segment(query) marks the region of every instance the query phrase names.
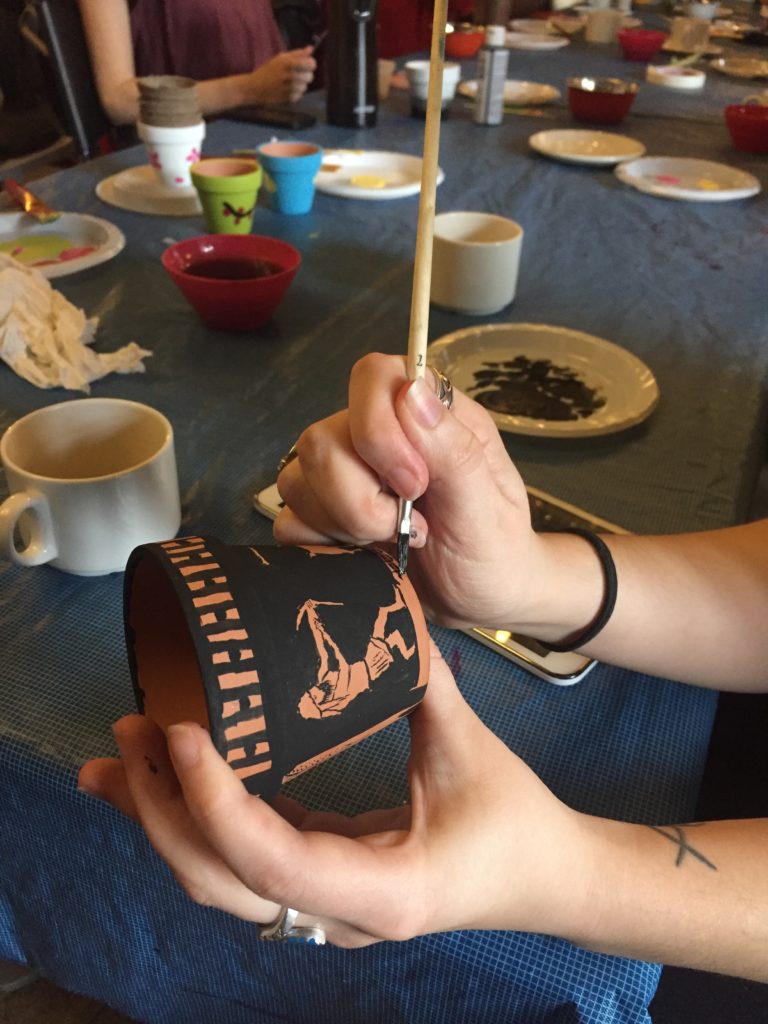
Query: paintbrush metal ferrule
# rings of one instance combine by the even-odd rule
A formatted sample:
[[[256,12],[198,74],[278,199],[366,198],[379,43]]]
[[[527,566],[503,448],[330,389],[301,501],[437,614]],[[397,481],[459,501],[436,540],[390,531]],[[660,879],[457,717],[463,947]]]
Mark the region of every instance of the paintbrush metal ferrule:
[[[404,575],[406,571],[409,551],[411,528],[411,517],[413,505],[412,501],[400,498],[398,508],[398,520],[397,543],[398,566],[400,574]]]

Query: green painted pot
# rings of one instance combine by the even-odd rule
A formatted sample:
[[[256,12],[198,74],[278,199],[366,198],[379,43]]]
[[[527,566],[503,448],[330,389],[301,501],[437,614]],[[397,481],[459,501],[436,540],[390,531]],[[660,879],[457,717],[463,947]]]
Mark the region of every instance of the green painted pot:
[[[250,234],[259,189],[262,182],[262,168],[255,160],[236,157],[215,157],[201,160],[191,167],[190,175],[201,201],[206,227],[209,233]]]

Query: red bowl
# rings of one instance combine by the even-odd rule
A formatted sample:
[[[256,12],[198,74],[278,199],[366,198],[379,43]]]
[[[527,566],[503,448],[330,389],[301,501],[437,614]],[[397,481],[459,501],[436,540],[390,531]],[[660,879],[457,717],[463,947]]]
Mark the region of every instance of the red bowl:
[[[757,104],[748,104],[744,105],[730,105],[725,108],[725,119],[734,147],[741,151],[756,153],[768,153],[768,106]]]
[[[163,252],[161,259],[163,266],[189,303],[208,326],[226,331],[249,331],[261,327],[271,318],[296,274],[301,262],[300,251],[283,241],[265,236],[216,234],[195,237],[175,243]],[[244,276],[255,261],[267,261],[279,268],[266,276]]]
[[[455,26],[454,31],[446,34],[445,39],[445,56],[451,60],[464,59],[471,59],[475,57],[484,39],[484,30],[478,30],[475,25],[465,29]]]
[[[627,29],[618,32],[617,37],[625,59],[632,61],[650,61],[659,51],[668,37],[665,32],[640,29]]]
[[[568,79],[568,100],[573,115],[576,119],[596,123],[617,124],[625,117],[632,105],[639,87],[636,83],[627,82],[620,79],[583,77]]]

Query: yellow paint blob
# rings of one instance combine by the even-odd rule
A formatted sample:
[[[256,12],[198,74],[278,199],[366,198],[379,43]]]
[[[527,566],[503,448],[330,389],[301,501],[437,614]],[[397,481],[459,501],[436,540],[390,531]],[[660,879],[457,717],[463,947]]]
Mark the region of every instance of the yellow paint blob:
[[[718,183],[709,179],[700,178],[697,183],[699,188],[703,190],[718,190],[720,187]]]
[[[356,187],[368,189],[381,189],[386,187],[388,183],[386,178],[370,174],[361,174],[350,177],[350,183]]]

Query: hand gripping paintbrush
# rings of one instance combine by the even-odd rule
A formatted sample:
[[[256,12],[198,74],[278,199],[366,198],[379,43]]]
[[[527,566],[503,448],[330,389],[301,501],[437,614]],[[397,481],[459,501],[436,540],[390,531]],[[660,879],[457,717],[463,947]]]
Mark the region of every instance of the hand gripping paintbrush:
[[[407,361],[407,376],[412,380],[423,377],[425,370],[435,208],[442,98],[442,87],[447,9],[447,0],[435,0],[431,45],[429,82],[427,99],[422,168],[416,241]],[[411,529],[412,501],[400,498],[398,510],[397,546],[399,570],[403,575],[407,567]]]

